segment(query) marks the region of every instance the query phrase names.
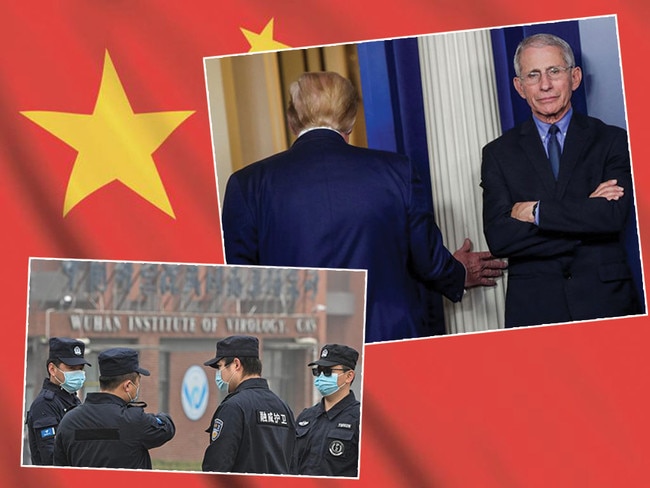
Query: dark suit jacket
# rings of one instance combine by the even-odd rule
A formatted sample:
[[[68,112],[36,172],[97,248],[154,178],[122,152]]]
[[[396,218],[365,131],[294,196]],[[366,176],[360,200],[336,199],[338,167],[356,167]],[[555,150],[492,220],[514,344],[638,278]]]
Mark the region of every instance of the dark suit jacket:
[[[554,179],[542,142],[532,119],[507,132],[484,147],[482,169],[484,231],[490,251],[496,256],[509,258],[508,285],[506,300],[506,327],[629,315],[641,312],[621,239],[631,202],[632,186],[627,137],[624,130],[574,112],[568,130],[561,159],[558,180]],[[509,216],[515,202],[539,200],[539,226],[519,221]],[[616,179],[625,190],[625,196],[617,201],[589,197],[599,184],[610,179]]]
[[[432,335],[427,323],[427,311],[419,297],[418,280],[432,287],[454,301],[461,300],[464,288],[465,270],[443,245],[441,234],[427,209],[422,180],[417,177],[409,160],[397,154],[351,146],[336,132],[326,129],[315,129],[299,137],[290,149],[237,171],[229,179],[224,197],[222,220],[226,260],[230,264],[367,269],[366,341],[371,342]]]

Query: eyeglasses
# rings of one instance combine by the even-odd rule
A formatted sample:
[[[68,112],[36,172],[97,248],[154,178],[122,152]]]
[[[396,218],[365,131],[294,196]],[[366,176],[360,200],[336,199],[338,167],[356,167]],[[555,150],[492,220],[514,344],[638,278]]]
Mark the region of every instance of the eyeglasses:
[[[325,374],[323,375],[327,377],[328,377],[332,375],[332,371],[341,371],[345,372],[350,370],[349,369],[343,368],[336,368],[322,367],[318,367],[316,368],[312,368],[312,372],[313,376],[317,376],[321,373]]]
[[[553,81],[557,80],[567,71],[575,67],[573,66],[564,67],[556,66],[548,67],[544,72],[549,80]],[[534,70],[524,75],[519,77],[522,82],[526,85],[535,85],[539,83],[542,77],[542,72],[538,70]]]

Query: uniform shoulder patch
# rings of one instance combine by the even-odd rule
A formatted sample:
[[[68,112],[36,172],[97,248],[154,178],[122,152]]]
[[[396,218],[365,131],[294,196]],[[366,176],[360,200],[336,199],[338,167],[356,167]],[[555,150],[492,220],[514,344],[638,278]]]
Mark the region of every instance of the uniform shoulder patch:
[[[55,428],[53,427],[47,427],[49,428],[41,429],[39,433],[42,440],[43,439],[50,438],[55,436]]]
[[[215,441],[219,436],[222,430],[224,424],[222,420],[218,418],[214,420],[213,426],[211,434],[211,442]]]

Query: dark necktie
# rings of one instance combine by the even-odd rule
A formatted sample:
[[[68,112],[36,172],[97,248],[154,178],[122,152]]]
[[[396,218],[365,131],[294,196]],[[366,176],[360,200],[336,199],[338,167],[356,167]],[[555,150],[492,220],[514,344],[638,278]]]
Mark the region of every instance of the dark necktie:
[[[556,135],[559,130],[559,128],[554,124],[549,127],[549,137],[547,145],[548,152],[548,156],[551,164],[551,168],[553,172],[555,179],[558,179],[559,168],[561,152],[560,145]]]

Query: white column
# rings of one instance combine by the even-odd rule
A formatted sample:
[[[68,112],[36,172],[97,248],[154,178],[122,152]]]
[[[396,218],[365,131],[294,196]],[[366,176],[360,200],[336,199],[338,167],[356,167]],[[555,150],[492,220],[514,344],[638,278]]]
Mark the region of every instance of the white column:
[[[470,237],[474,250],[487,250],[482,223],[482,192],[480,185],[481,148],[501,134],[490,36],[487,30],[468,32],[426,36],[419,39],[419,46],[435,215],[446,245],[452,252],[461,246],[465,237]],[[449,334],[502,328],[505,293],[505,277],[500,279],[496,288],[470,288],[460,304],[453,304],[445,299],[446,326]]]

